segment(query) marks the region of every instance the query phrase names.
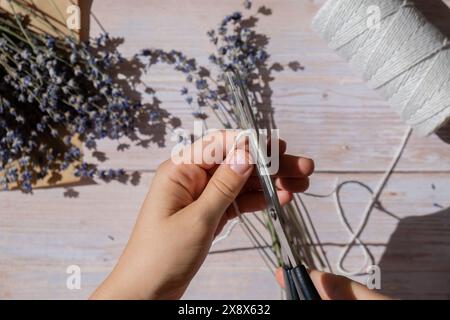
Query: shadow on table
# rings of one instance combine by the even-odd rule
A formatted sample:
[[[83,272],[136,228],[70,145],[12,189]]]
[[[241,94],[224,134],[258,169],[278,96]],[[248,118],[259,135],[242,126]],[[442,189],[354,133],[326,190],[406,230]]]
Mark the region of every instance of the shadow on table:
[[[88,41],[89,39],[91,25],[90,22],[92,5],[94,0],[79,0],[78,3],[80,7],[81,11],[81,22],[80,37],[81,41]]]
[[[396,230],[392,235],[387,245],[386,250],[379,263],[382,274],[382,291],[386,294],[396,298],[409,299],[450,299],[450,207],[429,215],[404,218],[399,223]],[[446,36],[450,38],[450,8],[440,0],[413,0],[414,4],[424,15],[430,21]],[[450,144],[450,122],[435,133],[444,143]]]
[[[439,129],[436,133],[437,136],[444,142],[448,144],[450,144],[450,121],[448,124]]]
[[[429,215],[404,218],[399,223],[388,243],[379,263],[381,274],[382,292],[392,297],[404,299],[450,299],[450,207]]]
[[[450,9],[443,1],[439,0],[411,0],[415,5],[427,19],[427,20],[431,22],[445,35],[450,39]],[[450,121],[448,124],[437,131],[437,136],[443,141],[448,144],[450,144]]]
[[[448,37],[450,37],[450,8],[441,0],[411,0],[414,4],[419,10],[427,19],[429,21],[439,29],[442,33]]]

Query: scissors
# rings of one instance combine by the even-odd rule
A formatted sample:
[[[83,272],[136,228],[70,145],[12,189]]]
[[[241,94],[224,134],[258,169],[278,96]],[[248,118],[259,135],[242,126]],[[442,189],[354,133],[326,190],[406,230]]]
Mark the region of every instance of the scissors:
[[[259,133],[258,127],[248,95],[246,87],[238,71],[233,68],[229,68],[225,73],[225,79],[228,92],[230,94],[239,123],[240,129],[247,130],[254,133],[249,138],[253,152],[252,154],[257,170],[261,185],[267,204],[267,208],[269,216],[272,221],[280,243],[283,263],[283,273],[286,292],[286,296],[288,300],[322,300],[312,281],[306,268],[294,253],[293,241],[288,236],[287,230],[288,226],[286,215],[280,202],[266,163],[266,159],[258,145]]]

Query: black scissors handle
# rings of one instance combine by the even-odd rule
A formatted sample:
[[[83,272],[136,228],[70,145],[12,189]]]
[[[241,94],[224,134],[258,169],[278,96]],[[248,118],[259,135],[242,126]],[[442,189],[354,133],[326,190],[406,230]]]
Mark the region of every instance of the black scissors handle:
[[[283,268],[284,286],[285,284],[286,299],[289,300],[300,300],[300,298],[298,295],[296,287],[294,282],[292,273],[292,269],[287,268]]]
[[[321,300],[321,298],[311,279],[307,270],[304,265],[301,265],[291,269],[289,268],[284,268],[284,272],[283,272],[285,283],[287,298],[289,300]]]

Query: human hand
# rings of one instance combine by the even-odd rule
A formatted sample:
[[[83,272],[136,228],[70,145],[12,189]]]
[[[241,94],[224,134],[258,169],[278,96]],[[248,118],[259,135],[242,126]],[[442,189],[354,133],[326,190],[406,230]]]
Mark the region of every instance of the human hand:
[[[310,272],[310,276],[319,294],[323,300],[387,300],[391,298],[369,289],[365,286],[346,277],[317,271],[312,269]],[[277,281],[283,288],[285,287],[283,273],[281,268],[277,270],[276,277]]]
[[[93,299],[178,299],[183,295],[190,282],[206,258],[215,236],[219,234],[229,219],[237,217],[232,205],[235,200],[240,212],[251,212],[264,209],[266,204],[257,175],[252,175],[253,167],[247,148],[243,144],[236,147],[234,141],[237,133],[233,131],[224,131],[215,133],[207,139],[200,140],[188,147],[192,155],[202,154],[200,163],[175,164],[171,159],[159,166],[128,244],[117,265],[111,274],[92,296]],[[282,206],[292,200],[292,193],[305,191],[309,185],[309,177],[315,168],[312,160],[285,154],[286,150],[286,143],[280,140],[280,169],[275,179],[278,195]],[[205,141],[210,141],[224,151],[220,155],[214,154],[213,148],[208,148]],[[213,160],[220,159],[219,164]]]

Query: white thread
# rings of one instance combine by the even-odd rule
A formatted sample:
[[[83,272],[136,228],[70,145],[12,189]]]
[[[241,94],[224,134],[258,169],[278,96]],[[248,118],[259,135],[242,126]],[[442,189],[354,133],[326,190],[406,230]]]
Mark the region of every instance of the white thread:
[[[221,242],[229,237],[234,229],[240,222],[243,223],[242,215],[236,201],[232,201],[234,202],[232,204],[235,211],[237,218],[233,219],[224,234],[216,238],[213,242],[211,246],[212,247]]]
[[[450,49],[449,40],[420,13],[409,0],[328,0],[314,19],[313,28],[328,42],[330,46],[346,59],[355,70],[362,75],[371,88],[380,93],[401,116],[404,121],[420,135],[429,135],[444,125],[450,118]],[[371,6],[378,6],[380,10],[380,28],[368,28],[367,23],[369,18],[367,8]]]
[[[372,197],[361,218],[361,222],[356,231],[353,231],[346,217],[340,197],[340,192],[343,186],[347,184],[352,184],[356,183],[364,187],[369,191],[371,190],[359,181],[347,181],[340,183],[338,178],[336,181],[335,186],[331,192],[326,194],[304,193],[304,195],[317,198],[327,198],[334,195],[335,206],[341,222],[346,229],[349,235],[352,237],[346,245],[337,262],[337,269],[339,273],[348,276],[352,276],[366,274],[366,270],[369,266],[369,262],[374,265],[373,259],[367,246],[360,238],[360,236],[364,230],[370,217],[371,211],[375,206],[381,194],[403,153],[412,134],[412,128],[408,128],[392,160],[379,183],[377,187],[372,194]],[[354,243],[357,243],[363,251],[364,260],[361,267],[355,271],[347,271],[343,264]]]
[[[368,266],[368,262],[370,258],[370,254],[365,244],[359,239],[370,217],[371,212],[378,200],[389,178],[392,174],[405,149],[412,132],[412,128],[408,128],[397,151],[374,192],[371,199],[361,217],[361,222],[356,230],[352,232],[351,228],[345,219],[344,213],[337,192],[334,193],[335,204],[341,220],[344,225],[351,236],[350,240],[345,247],[339,258],[337,268],[340,273],[348,275],[355,275],[364,273]],[[346,270],[343,264],[352,246],[356,242],[363,248],[364,254],[364,262],[361,268],[356,271],[350,271]]]
[[[239,223],[240,222],[239,218],[236,218],[231,221],[225,233],[215,239],[212,243],[211,247],[213,247],[219,243],[223,241],[229,237],[234,229]]]
[[[347,243],[337,262],[336,266],[339,273],[345,275],[349,276],[356,275],[363,273],[369,264],[370,254],[369,250],[364,242],[360,240],[359,235],[353,232],[352,229],[346,219],[344,211],[340,200],[338,191],[342,185],[339,185],[339,181],[338,178],[335,187],[336,191],[333,198],[335,202],[335,207],[339,216],[340,221],[342,225],[346,228],[348,233],[353,239]],[[353,243],[357,243],[362,249],[364,259],[361,265],[363,265],[356,271],[349,271],[345,269],[344,264],[345,259],[348,253],[353,245]],[[364,213],[362,219],[363,222],[360,225],[358,229],[363,230],[365,225],[363,225],[364,221],[368,220],[370,215],[370,211]]]

